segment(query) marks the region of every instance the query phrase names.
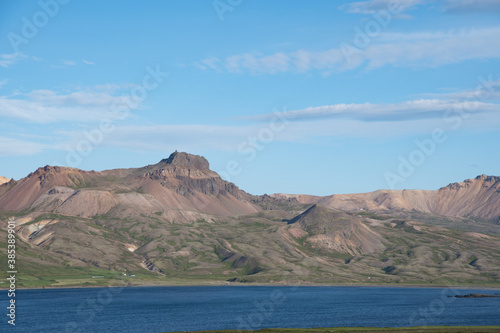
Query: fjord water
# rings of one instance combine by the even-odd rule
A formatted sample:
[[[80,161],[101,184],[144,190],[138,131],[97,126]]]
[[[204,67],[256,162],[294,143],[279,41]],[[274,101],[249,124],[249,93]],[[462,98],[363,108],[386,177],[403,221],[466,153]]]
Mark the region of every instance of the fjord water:
[[[231,329],[255,329],[277,327],[304,327],[374,326],[383,327],[434,325],[500,325],[500,298],[487,298],[471,299],[448,297],[457,294],[466,294],[473,292],[492,294],[499,291],[485,290],[457,290],[442,288],[341,287],[259,287],[217,286],[213,287],[153,287],[20,290],[16,296],[16,327],[10,327],[4,314],[0,331],[33,332],[153,332]],[[7,292],[3,289],[0,304],[6,314]]]

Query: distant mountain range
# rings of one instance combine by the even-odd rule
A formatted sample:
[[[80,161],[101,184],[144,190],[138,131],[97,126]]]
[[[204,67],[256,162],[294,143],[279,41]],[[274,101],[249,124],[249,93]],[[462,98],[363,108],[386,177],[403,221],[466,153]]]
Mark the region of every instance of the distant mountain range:
[[[452,184],[435,191],[413,190],[381,190],[369,193],[333,195],[324,197],[294,194],[279,194],[256,196],[247,193],[210,170],[208,161],[203,157],[180,152],[175,152],[159,163],[140,168],[108,170],[99,172],[46,165],[18,181],[0,177],[0,245],[6,242],[7,218],[16,217],[21,273],[21,286],[171,283],[220,283],[224,282],[287,283],[444,284],[451,283],[498,286],[500,282],[500,177],[482,175],[470,180]],[[92,279],[91,275],[105,276],[100,280]],[[1,256],[6,256],[5,246],[0,249]]]
[[[481,175],[473,179],[469,179],[459,183],[450,184],[436,191],[422,190],[379,190],[374,192],[357,194],[341,194],[321,197],[305,195],[274,194],[273,198],[293,198],[302,203],[318,203],[332,208],[350,211],[375,211],[394,210],[398,211],[407,210],[414,210],[434,214],[457,217],[473,217],[500,222],[500,177]]]
[[[0,183],[5,183],[0,189],[0,210],[18,212],[26,210],[57,213],[73,216],[89,217],[101,214],[115,213],[119,216],[129,216],[142,213],[159,212],[167,218],[188,220],[197,218],[206,214],[220,216],[247,214],[263,210],[255,203],[255,197],[241,190],[235,184],[222,180],[218,174],[210,170],[208,161],[204,157],[176,152],[169,157],[156,164],[140,168],[107,170],[99,172],[64,167],[48,166],[40,168],[19,181],[10,181],[4,177],[0,177]],[[428,213],[456,217],[475,217],[487,220],[500,221],[500,177],[482,175],[464,182],[451,184],[436,191],[416,190],[379,190],[374,192],[358,194],[340,194],[320,197],[308,195],[274,194],[269,197],[280,200],[293,199],[300,203],[307,204],[317,203],[332,208],[347,211],[415,210]]]

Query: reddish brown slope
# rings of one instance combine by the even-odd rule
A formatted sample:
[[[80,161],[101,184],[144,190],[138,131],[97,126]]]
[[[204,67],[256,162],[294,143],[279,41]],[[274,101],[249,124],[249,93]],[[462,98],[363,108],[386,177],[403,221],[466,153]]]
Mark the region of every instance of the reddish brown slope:
[[[118,169],[99,172],[82,170],[71,168],[46,166],[16,182],[11,182],[0,186],[0,210],[9,211],[20,211],[28,209],[41,212],[51,212],[69,215],[89,217],[97,215],[110,214],[117,217],[133,216],[146,213],[156,213],[172,219],[197,219],[200,213],[222,216],[243,214],[255,212],[260,209],[249,201],[249,195],[232,184],[221,179],[219,175],[209,169],[209,165],[204,157],[176,152],[167,158],[154,165],[136,169]]]
[[[46,166],[35,171],[19,181],[13,181],[0,186],[0,209],[7,211],[20,211],[29,208],[40,196],[49,191],[56,186],[69,187],[76,186],[75,182],[81,181],[85,181],[89,178],[91,173],[95,174],[95,172],[87,172],[80,170],[71,168]]]

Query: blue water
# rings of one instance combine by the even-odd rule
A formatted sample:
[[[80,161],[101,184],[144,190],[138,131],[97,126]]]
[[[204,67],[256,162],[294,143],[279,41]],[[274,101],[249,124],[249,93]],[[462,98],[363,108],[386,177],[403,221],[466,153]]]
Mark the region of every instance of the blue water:
[[[299,327],[372,326],[385,327],[396,326],[439,325],[500,325],[500,298],[464,299],[446,297],[451,295],[475,292],[492,294],[499,291],[402,288],[353,287],[249,287],[222,286],[218,287],[156,287],[22,290],[16,293],[16,327],[7,324],[7,291],[1,291],[0,305],[3,313],[0,325],[0,332],[155,332],[229,329],[255,329],[277,327]]]

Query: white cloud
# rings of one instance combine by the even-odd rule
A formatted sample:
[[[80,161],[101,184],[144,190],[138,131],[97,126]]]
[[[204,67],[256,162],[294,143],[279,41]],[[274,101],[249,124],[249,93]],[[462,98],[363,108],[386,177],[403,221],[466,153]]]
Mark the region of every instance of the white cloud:
[[[82,122],[89,121],[99,121],[105,118],[112,119],[121,119],[126,108],[131,110],[140,108],[140,104],[131,96],[126,94],[121,96],[109,91],[102,91],[96,88],[67,93],[60,93],[49,90],[37,90],[24,94],[20,94],[13,96],[0,96],[0,115],[9,118],[13,118],[36,123],[46,123],[62,121]]]
[[[94,65],[95,63],[91,61],[83,59],[82,58],[82,62],[88,65]]]
[[[10,54],[1,54],[0,57],[0,67],[8,68],[9,67],[14,64],[18,61],[24,58],[27,58],[27,56],[21,53],[14,53]]]
[[[459,63],[470,60],[480,60],[500,58],[500,45],[497,40],[500,35],[500,27],[492,27],[490,28],[414,33],[385,33],[372,40],[370,45],[365,48],[356,47],[356,41],[345,41],[351,48],[347,50],[344,46],[321,51],[298,50],[291,52],[281,52],[268,55],[249,53],[229,56],[223,59],[213,57],[200,61],[196,65],[204,69],[212,69],[234,73],[273,74],[289,72],[300,73],[317,70],[324,72],[341,71],[364,67],[370,69],[391,65],[395,66],[416,68],[421,67],[435,67],[448,64]]]

